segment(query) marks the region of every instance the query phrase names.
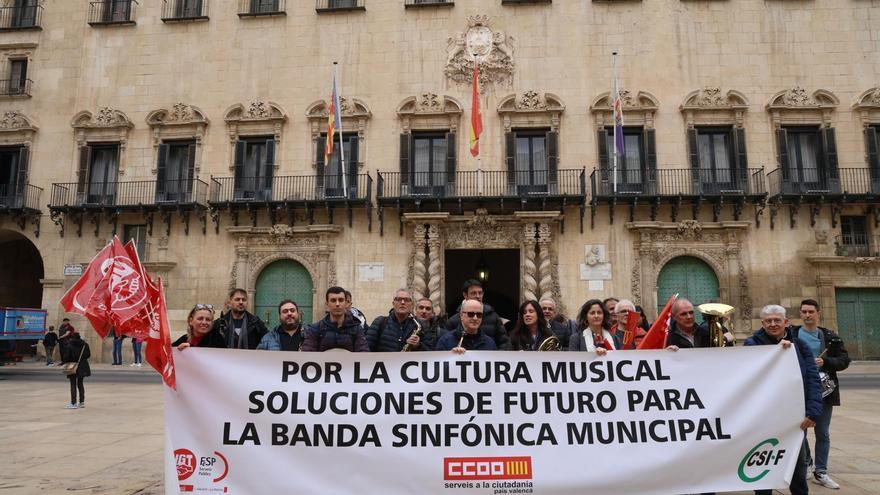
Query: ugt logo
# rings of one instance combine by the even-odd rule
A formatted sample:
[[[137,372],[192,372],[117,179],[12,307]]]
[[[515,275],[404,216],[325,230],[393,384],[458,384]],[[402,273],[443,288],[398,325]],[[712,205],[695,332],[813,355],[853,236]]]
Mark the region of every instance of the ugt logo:
[[[117,256],[112,259],[105,260],[101,266],[101,272],[105,275],[112,270],[110,274],[109,290],[112,295],[111,305],[113,310],[126,310],[140,305],[147,297],[146,289],[140,275],[134,267],[131,259],[124,256]]]
[[[522,456],[518,457],[468,457],[444,458],[444,480],[489,480],[532,479],[532,462],[530,456]]]
[[[743,482],[752,483],[759,481],[769,473],[771,467],[776,467],[786,454],[786,449],[774,449],[780,442],[775,438],[769,438],[762,441],[749,451],[742,460],[739,466],[738,475]]]
[[[178,477],[180,481],[182,481],[190,477],[195,472],[196,466],[196,456],[189,449],[178,449],[174,451],[174,455]]]

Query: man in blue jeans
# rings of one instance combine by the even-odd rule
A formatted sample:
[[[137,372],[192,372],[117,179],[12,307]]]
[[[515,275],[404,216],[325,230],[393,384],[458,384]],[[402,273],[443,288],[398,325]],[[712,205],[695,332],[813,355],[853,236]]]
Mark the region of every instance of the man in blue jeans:
[[[797,357],[802,378],[805,407],[805,416],[800,425],[801,429],[805,431],[815,426],[822,413],[822,400],[818,372],[813,358],[807,345],[801,340],[793,336],[788,326],[789,321],[786,317],[786,311],[782,306],[774,305],[767,305],[762,309],[760,314],[763,328],[744,341],[744,345],[781,345],[786,349],[793,347],[797,353]],[[806,480],[805,448],[798,448],[799,453],[789,488],[792,495],[807,495],[809,490]],[[773,490],[756,490],[755,495],[771,495]]]
[[[113,339],[113,349],[112,354],[113,360],[112,365],[122,365],[122,352],[123,340],[125,339],[125,335],[117,335],[113,329],[112,331],[114,336]]]
[[[845,370],[850,365],[850,359],[841,338],[832,330],[818,326],[821,315],[818,302],[812,299],[806,299],[801,302],[800,313],[803,324],[799,327],[793,326],[791,330],[793,335],[806,343],[812,353],[816,365],[820,372],[824,372],[834,384],[834,390],[823,399],[823,410],[815,428],[815,456],[811,455],[809,442],[805,440],[805,451],[808,470],[815,458],[815,467],[813,473],[813,482],[831,489],[839,489],[839,485],[827,474],[830,445],[830,428],[833,406],[840,406],[839,384],[836,372]]]

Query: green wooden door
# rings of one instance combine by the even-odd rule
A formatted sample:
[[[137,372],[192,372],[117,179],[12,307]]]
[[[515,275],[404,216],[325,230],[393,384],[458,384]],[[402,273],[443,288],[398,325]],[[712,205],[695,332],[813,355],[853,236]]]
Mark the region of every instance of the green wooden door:
[[[302,321],[307,324],[312,322],[313,283],[307,270],[299,263],[293,260],[287,259],[276,261],[265,267],[258,277],[256,285],[255,308],[256,314],[265,321],[270,330],[278,324],[278,304],[285,299],[291,299],[296,302],[302,314]]]
[[[700,259],[688,256],[682,256],[671,259],[662,269],[658,278],[658,306],[658,313],[671,295],[678,293],[680,298],[685,298],[689,300],[696,306],[704,303],[719,300],[719,284],[718,279],[711,267]]]
[[[861,289],[839,288],[836,292],[837,322],[839,332],[852,359],[880,359],[880,289]]]

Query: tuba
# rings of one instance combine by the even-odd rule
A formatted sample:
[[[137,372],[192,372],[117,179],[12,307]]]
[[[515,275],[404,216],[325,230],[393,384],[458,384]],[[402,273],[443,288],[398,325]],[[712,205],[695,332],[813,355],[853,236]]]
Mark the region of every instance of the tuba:
[[[409,318],[414,322],[416,327],[414,331],[409,336],[417,336],[421,337],[422,328],[418,320],[413,313],[409,313]],[[412,346],[407,342],[402,348],[401,352],[409,352],[412,350]]]
[[[560,340],[554,335],[546,338],[542,341],[537,350],[540,351],[560,351],[562,348]]]
[[[732,313],[736,308],[725,304],[717,303],[707,303],[698,306],[699,311],[703,314],[708,325],[709,339],[709,347],[725,347],[724,330],[722,324],[722,319]]]

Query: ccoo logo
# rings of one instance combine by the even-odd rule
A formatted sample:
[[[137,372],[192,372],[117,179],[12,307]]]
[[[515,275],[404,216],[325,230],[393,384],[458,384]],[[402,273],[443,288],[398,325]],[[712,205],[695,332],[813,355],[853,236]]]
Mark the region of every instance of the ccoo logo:
[[[773,467],[777,466],[781,460],[785,457],[786,449],[776,449],[775,447],[779,444],[779,440],[775,438],[769,438],[762,441],[749,451],[742,460],[739,466],[738,473],[739,478],[744,482],[751,483],[757,482],[767,475]]]
[[[522,456],[518,457],[466,457],[444,458],[444,480],[489,480],[532,479],[532,461],[530,456]]]

